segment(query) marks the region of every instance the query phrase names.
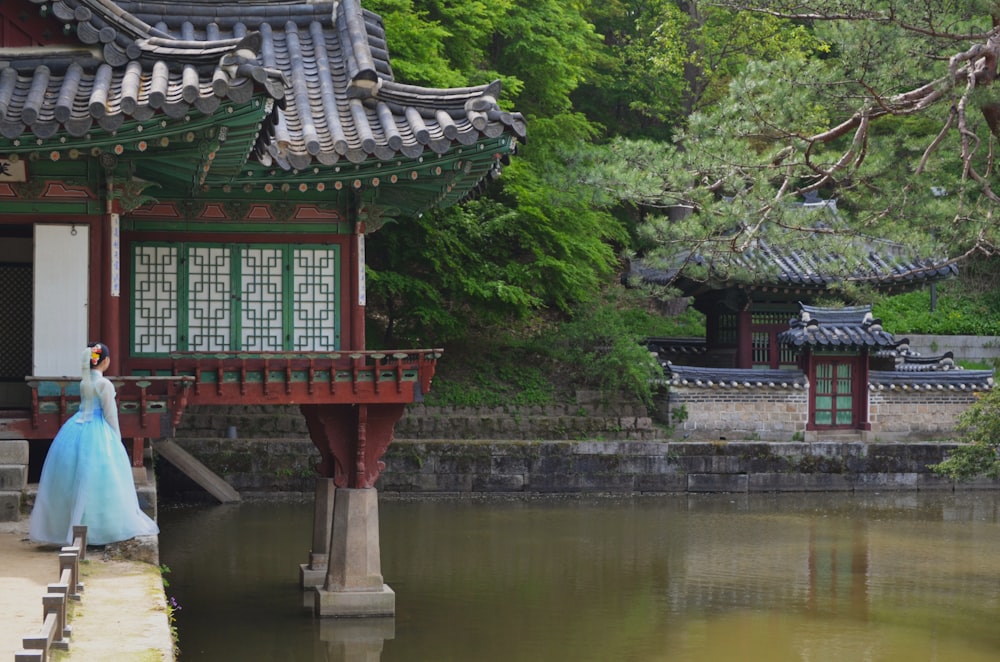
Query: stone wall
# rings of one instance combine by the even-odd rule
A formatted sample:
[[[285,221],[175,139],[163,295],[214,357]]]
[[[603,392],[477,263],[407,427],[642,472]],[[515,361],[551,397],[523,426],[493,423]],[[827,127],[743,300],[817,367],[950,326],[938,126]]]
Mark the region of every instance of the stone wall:
[[[701,440],[709,439],[787,441],[803,438],[808,416],[808,391],[804,388],[760,387],[726,387],[708,388],[671,385],[669,396],[670,420],[675,423],[674,437]]]
[[[689,387],[675,384],[670,387],[668,408],[670,419],[675,424],[674,439],[704,440],[761,440],[772,441],[813,440],[818,433],[806,432],[809,402],[808,388],[746,387]],[[868,441],[945,441],[953,439],[957,418],[976,400],[977,390],[947,390],[873,389],[868,392],[870,430],[859,433],[859,438]]]
[[[869,419],[871,423],[870,437],[874,440],[889,441],[948,440],[954,437],[956,423],[960,415],[967,410],[981,392],[940,390],[935,391],[888,390],[869,390]]]
[[[942,335],[925,335],[901,334],[908,338],[911,351],[927,356],[941,354],[948,351],[953,351],[956,362],[969,361],[989,365],[994,365],[1000,362],[1000,336]]]
[[[429,407],[422,404],[409,404],[395,429],[396,438],[452,440],[500,439],[519,440],[649,440],[663,436],[642,404],[634,402],[607,398],[594,391],[578,391],[572,403],[525,407],[508,406],[486,407]],[[232,427],[237,438],[266,438],[277,439],[308,438],[308,430],[297,406],[236,406],[224,407],[188,407],[176,432],[178,438],[223,438]]]
[[[432,442],[397,440],[384,456],[386,467],[376,486],[382,492],[406,494],[446,494],[657,493],[997,489],[1000,481],[987,479],[958,484],[933,474],[927,466],[940,461],[955,444],[830,442],[561,442],[539,441],[479,442]],[[188,438],[177,441],[241,492],[312,492],[316,480],[311,468],[319,458],[310,441],[268,440],[222,443]],[[161,492],[198,492],[198,488],[169,475],[169,467],[160,467]]]

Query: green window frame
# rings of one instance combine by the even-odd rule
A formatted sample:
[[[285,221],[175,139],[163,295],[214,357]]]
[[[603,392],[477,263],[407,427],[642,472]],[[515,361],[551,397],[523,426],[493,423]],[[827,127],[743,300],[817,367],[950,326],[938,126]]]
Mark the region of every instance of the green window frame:
[[[337,351],[341,344],[341,253],[338,245],[134,242],[132,249],[131,286],[133,307],[130,342],[133,356],[160,356],[175,352],[202,352]]]

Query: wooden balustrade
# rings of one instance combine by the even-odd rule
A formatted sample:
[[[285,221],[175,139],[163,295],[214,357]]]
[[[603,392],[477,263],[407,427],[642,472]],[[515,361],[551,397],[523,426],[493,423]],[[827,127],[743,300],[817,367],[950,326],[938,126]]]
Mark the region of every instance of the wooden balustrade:
[[[71,628],[68,623],[67,606],[67,599],[80,599],[80,594],[83,590],[83,585],[79,580],[79,562],[86,559],[86,541],[87,535],[85,526],[73,526],[73,544],[60,548],[59,559],[59,582],[47,585],[47,593],[42,597],[43,611],[43,621],[38,630],[22,638],[23,649],[15,652],[14,662],[47,661],[51,649],[68,650]]]
[[[122,367],[125,376],[109,376],[117,391],[122,439],[132,441],[131,455],[135,466],[141,466],[141,439],[171,437],[187,406],[195,405],[409,404],[420,400],[429,390],[442,349],[359,351],[323,353],[297,352],[260,352],[176,353],[166,357],[126,357]],[[25,378],[31,390],[31,407],[24,417],[0,421],[0,433],[27,439],[53,439],[62,424],[79,408],[79,378],[30,376]]]
[[[358,351],[322,353],[300,352],[258,352],[176,353],[166,357],[130,357],[124,368],[132,375],[154,380],[167,376],[191,378],[194,382],[186,397],[190,405],[223,404],[249,404],[410,403],[429,390],[441,349]]]

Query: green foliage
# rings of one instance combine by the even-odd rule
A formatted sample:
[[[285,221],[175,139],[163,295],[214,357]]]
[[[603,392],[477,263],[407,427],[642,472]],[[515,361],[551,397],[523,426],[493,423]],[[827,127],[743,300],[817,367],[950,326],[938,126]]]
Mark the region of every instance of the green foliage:
[[[558,400],[557,389],[543,369],[539,357],[519,343],[508,339],[483,347],[469,348],[457,343],[451,347],[441,362],[431,390],[426,399],[427,404],[477,407],[516,406],[541,406],[551,404]]]
[[[610,393],[626,393],[652,406],[653,383],[662,378],[662,370],[655,358],[641,343],[642,338],[627,325],[628,320],[613,302],[606,301],[579,311],[574,319],[560,326],[558,334],[547,338],[550,350],[559,361],[573,367],[580,381]]]
[[[897,336],[909,333],[955,335],[1000,335],[1000,291],[976,293],[962,287],[962,281],[949,281],[938,285],[935,309],[931,310],[931,291],[924,290],[883,298],[873,304],[873,313],[882,320],[885,328]]]
[[[592,203],[592,193],[584,183],[567,180],[565,165],[571,157],[564,146],[591,138],[594,130],[581,115],[567,115],[554,120],[539,119],[534,125],[531,146],[504,171],[504,188],[493,188],[494,198],[482,197],[457,207],[431,212],[369,236],[367,252],[370,315],[380,329],[369,336],[386,346],[401,340],[439,344],[457,338],[472,328],[523,320],[547,308],[568,312],[579,302],[587,302],[613,275],[617,265],[614,248],[627,242],[627,233],[616,218]]]
[[[601,42],[593,27],[581,14],[577,3],[560,0],[515,0],[508,13],[497,21],[497,28],[490,55],[497,69],[511,74],[524,83],[513,104],[531,120],[543,117],[553,117],[572,111],[570,96],[583,80],[590,76],[592,66],[599,54]]]
[[[574,97],[579,108],[607,127],[611,135],[668,139],[674,126],[683,125],[689,112],[712,104],[725,94],[726,86],[752,60],[772,60],[788,56],[803,57],[825,50],[826,46],[803,25],[768,15],[689,3],[685,6],[672,0],[622,0],[618,2],[592,2],[582,10],[604,37],[606,48],[595,64],[596,76],[585,82]]]
[[[581,388],[600,390],[610,395],[626,394],[650,405],[663,371],[640,341],[651,336],[700,335],[704,333],[704,319],[691,308],[675,318],[646,307],[638,292],[611,288],[599,301],[578,308],[574,317],[530,329],[523,326],[512,326],[501,332],[495,329],[487,334],[470,334],[448,346],[441,361],[427,403],[435,405],[494,406],[506,404],[537,405],[568,400],[574,391]]]
[[[369,307],[372,320],[381,323],[382,342],[389,346],[398,339],[439,343],[460,336],[469,324],[487,325],[508,318],[520,319],[540,303],[536,285],[529,272],[531,267],[514,231],[513,210],[494,201],[482,199],[467,205],[429,213],[408,223],[397,225],[370,236],[366,250],[369,268],[368,277],[372,298]]]
[[[1000,390],[993,389],[978,395],[979,399],[960,417],[957,430],[966,444],[951,451],[946,459],[939,463],[930,467],[934,472],[957,480],[968,480],[981,475],[993,478],[1000,477],[1000,456],[997,451],[1000,447]]]
[[[411,0],[367,0],[364,7],[382,16],[388,40],[392,47],[392,67],[396,78],[407,82],[434,87],[466,86],[463,74],[447,56],[446,40],[452,35],[449,29],[431,18],[426,8]]]
[[[758,12],[742,11],[747,3],[679,3],[669,0],[558,1],[496,0],[373,0],[364,6],[384,16],[397,81],[432,86],[472,85],[500,78],[505,89],[500,103],[527,115],[530,139],[477,201],[397,223],[368,237],[370,344],[450,346],[464,337],[509,336],[498,343],[521,363],[571,370],[579,382],[639,384],[643,378],[622,369],[629,336],[657,335],[645,307],[614,289],[615,304],[600,297],[620,268],[616,256],[637,252],[664,260],[691,254],[739,257],[760,238],[790,248],[808,248],[816,218],[788,213],[805,189],[838,200],[838,226],[823,238],[825,250],[851,255],[858,235],[896,240],[924,255],[959,255],[1000,245],[1000,225],[993,221],[997,196],[979,180],[995,172],[993,140],[983,112],[1000,100],[994,86],[971,90],[947,74],[949,57],[983,41],[975,35],[991,28],[990,4],[969,3],[926,10],[926,3],[838,1],[836,20],[823,20],[830,3],[775,0]],[[995,301],[986,293],[955,309],[943,286],[936,314],[925,304],[879,302],[876,310],[893,332],[996,333]],[[490,369],[480,399],[493,389],[504,398],[518,397],[488,382],[495,374],[533,394],[533,376]],[[919,88],[935,91],[918,105],[892,95]],[[760,274],[733,259],[733,277],[749,280]],[[864,125],[838,132],[835,127],[863,115]],[[809,21],[778,17],[809,12]],[[844,295],[871,296],[847,285]],[[599,365],[617,377],[590,374]],[[684,217],[669,212],[679,206],[693,211]],[[573,347],[549,332],[576,339]],[[695,278],[703,267],[687,264]]]

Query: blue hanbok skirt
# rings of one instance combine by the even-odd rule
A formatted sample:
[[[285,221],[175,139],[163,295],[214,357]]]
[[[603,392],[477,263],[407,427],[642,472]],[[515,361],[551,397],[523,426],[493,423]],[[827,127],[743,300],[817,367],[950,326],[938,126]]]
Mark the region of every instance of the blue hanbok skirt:
[[[74,525],[87,525],[87,544],[101,545],[159,532],[157,524],[140,509],[128,455],[119,437],[103,417],[101,409],[97,407],[87,415],[78,412],[63,425],[53,442],[43,465],[37,496],[30,518],[30,539],[36,542],[63,545],[72,543],[72,529]]]

